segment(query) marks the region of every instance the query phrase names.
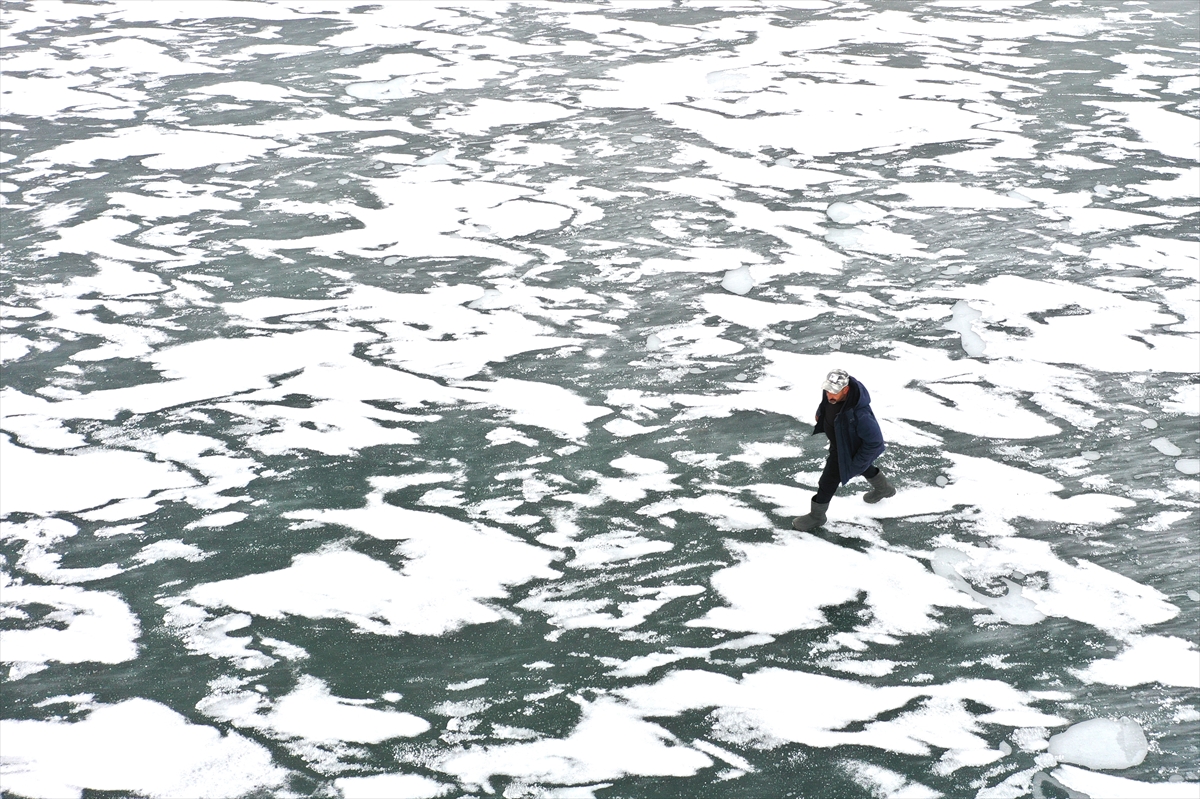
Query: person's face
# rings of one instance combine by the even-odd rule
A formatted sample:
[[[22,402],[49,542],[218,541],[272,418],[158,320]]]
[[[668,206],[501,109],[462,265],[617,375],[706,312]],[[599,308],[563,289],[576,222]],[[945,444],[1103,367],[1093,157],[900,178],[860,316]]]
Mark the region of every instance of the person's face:
[[[827,399],[831,404],[835,404],[845,399],[848,393],[849,387],[848,385],[839,392],[835,393],[826,392]]]

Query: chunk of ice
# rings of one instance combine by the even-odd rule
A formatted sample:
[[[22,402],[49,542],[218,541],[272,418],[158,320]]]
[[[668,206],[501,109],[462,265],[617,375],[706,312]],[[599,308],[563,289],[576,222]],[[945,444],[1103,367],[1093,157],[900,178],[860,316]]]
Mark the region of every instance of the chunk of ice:
[[[1148,751],[1147,740],[1139,724],[1127,716],[1118,720],[1108,719],[1093,719],[1076,724],[1049,739],[1049,752],[1061,762],[1072,763],[1094,769],[1125,769],[1142,763]]]
[[[827,208],[826,213],[830,220],[839,224],[848,222],[859,219],[859,215],[854,208],[850,204],[841,202],[834,202]]]
[[[1158,423],[1153,419],[1144,419],[1141,423],[1142,426],[1148,429],[1155,429],[1158,427]]]
[[[1153,439],[1150,443],[1156,450],[1165,455],[1173,457],[1182,454],[1182,450],[1165,437]]]
[[[839,202],[831,203],[826,210],[827,217],[834,223],[854,225],[861,222],[878,220],[886,216],[886,212],[875,206],[862,201],[854,201],[853,203]]]
[[[662,340],[657,334],[652,334],[646,338],[646,350],[653,351],[662,349],[664,345]]]
[[[1176,461],[1175,468],[1182,473],[1190,475],[1200,474],[1200,459],[1192,458],[1185,458]]]
[[[1006,593],[999,597],[993,597],[974,590],[971,586],[959,573],[957,566],[969,562],[971,558],[961,551],[946,547],[939,547],[932,553],[931,566],[936,574],[950,581],[957,588],[1010,624],[1023,625],[1037,624],[1047,617],[1033,601],[1023,595],[1023,587],[1006,578],[1001,578],[1007,587]]]
[[[1094,451],[1085,451],[1080,454],[1082,458],[1088,461],[1097,461],[1101,459],[1101,453]]]
[[[940,487],[944,487],[950,483],[947,477],[943,475],[938,475],[935,479],[935,483]]]
[[[985,354],[986,346],[982,338],[973,328],[974,323],[982,317],[982,313],[965,301],[961,300],[953,305],[951,321],[945,324],[944,328],[960,333],[963,348],[969,357],[979,357]]]
[[[750,291],[755,285],[754,279],[750,272],[749,267],[743,266],[726,272],[721,287],[733,293],[740,295],[744,295]]]

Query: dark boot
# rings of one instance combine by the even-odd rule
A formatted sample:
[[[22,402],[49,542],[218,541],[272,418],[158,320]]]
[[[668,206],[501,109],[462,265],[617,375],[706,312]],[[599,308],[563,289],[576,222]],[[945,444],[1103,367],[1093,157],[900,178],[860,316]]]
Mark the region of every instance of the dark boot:
[[[826,519],[826,512],[829,506],[829,503],[820,504],[814,500],[811,503],[810,513],[794,519],[792,524],[793,528],[799,531],[806,531],[811,530],[825,523]]]
[[[873,488],[863,495],[864,502],[873,504],[896,494],[896,488],[888,482],[884,474],[881,469],[874,477],[868,478]]]

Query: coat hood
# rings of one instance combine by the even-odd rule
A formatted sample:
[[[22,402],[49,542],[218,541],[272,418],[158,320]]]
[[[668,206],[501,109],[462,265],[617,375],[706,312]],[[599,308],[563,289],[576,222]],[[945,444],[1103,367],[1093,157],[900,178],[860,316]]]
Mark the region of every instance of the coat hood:
[[[870,405],[870,396],[866,386],[851,376],[850,381],[852,388],[852,393],[856,388],[858,393],[858,400],[854,406],[857,410]]]

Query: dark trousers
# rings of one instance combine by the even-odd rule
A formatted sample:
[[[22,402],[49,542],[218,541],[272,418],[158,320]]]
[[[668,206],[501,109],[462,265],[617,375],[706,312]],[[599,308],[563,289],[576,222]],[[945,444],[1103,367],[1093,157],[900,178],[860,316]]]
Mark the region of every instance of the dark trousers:
[[[831,444],[830,453],[827,458],[826,464],[819,480],[817,494],[813,497],[813,501],[820,504],[828,504],[836,492],[840,484],[840,470],[836,450]],[[879,473],[879,469],[873,463],[863,473],[864,478],[871,479]]]

